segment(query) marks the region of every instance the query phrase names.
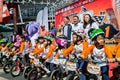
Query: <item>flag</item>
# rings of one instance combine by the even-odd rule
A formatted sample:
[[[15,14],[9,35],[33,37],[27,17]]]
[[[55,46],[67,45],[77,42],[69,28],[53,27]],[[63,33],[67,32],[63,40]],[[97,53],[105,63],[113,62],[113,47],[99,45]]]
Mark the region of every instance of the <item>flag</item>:
[[[43,10],[40,10],[37,15],[36,22],[38,22],[41,26],[43,23]]]
[[[2,17],[4,18],[9,16],[9,12],[6,4],[4,4],[3,7],[3,12]]]
[[[43,25],[45,25],[45,29],[48,30],[49,30],[48,25],[48,7],[45,7],[43,11]]]
[[[2,18],[3,6],[3,0],[0,0],[0,22],[2,22]]]

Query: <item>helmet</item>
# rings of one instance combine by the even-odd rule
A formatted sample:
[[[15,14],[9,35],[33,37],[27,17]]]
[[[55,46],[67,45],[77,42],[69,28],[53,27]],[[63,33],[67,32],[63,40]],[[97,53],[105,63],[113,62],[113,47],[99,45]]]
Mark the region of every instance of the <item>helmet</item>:
[[[60,38],[59,36],[56,42],[58,45],[58,46],[65,47],[63,48],[67,47],[67,39],[66,38],[61,36]]]
[[[49,32],[50,36],[55,36],[55,33],[53,32]]]
[[[0,43],[6,43],[7,42],[6,39],[2,39],[1,38]]]
[[[81,37],[82,38],[86,37],[85,36],[85,34],[84,30],[80,30],[76,32],[76,35]]]
[[[43,37],[47,40],[52,41],[52,38],[49,36],[48,36]]]
[[[96,36],[100,34],[104,34],[104,31],[101,29],[95,29],[91,31],[90,35],[90,39],[93,40]]]

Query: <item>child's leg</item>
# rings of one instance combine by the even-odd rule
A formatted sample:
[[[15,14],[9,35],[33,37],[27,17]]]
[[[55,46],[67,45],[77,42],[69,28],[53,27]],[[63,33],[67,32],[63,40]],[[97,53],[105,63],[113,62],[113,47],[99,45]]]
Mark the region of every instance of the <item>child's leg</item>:
[[[82,73],[80,73],[80,80],[86,80],[86,76],[83,74],[83,70],[84,62],[81,62],[79,66],[81,70]]]
[[[76,68],[78,71],[79,67],[79,62],[76,62]]]
[[[102,80],[110,80],[108,76],[108,72],[109,68],[107,64],[106,66],[102,66],[101,68],[102,74],[101,72],[102,78]]]

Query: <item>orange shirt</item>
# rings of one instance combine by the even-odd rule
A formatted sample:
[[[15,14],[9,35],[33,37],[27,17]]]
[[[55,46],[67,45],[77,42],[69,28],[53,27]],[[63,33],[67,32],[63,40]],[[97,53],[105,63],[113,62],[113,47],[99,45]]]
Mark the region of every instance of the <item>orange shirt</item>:
[[[55,46],[51,45],[50,47],[49,45],[49,50],[45,57],[47,59],[51,57],[55,48]]]
[[[116,58],[120,58],[120,42],[116,47],[115,52],[116,50]]]
[[[21,42],[20,48],[20,52],[21,54],[24,50],[25,46],[25,42]]]
[[[86,59],[91,52],[92,52],[95,47],[95,45],[91,45],[90,47],[84,50],[81,54],[84,55],[84,56]],[[112,54],[107,46],[104,46],[104,51],[108,59],[112,59],[113,58]]]
[[[0,51],[2,48],[2,46],[0,46]]]
[[[67,57],[69,53],[73,51],[74,49],[74,45],[72,44],[71,46],[65,49],[66,48],[62,49],[62,51],[65,57]],[[61,53],[57,52],[55,57],[57,58],[61,55],[59,54]]]

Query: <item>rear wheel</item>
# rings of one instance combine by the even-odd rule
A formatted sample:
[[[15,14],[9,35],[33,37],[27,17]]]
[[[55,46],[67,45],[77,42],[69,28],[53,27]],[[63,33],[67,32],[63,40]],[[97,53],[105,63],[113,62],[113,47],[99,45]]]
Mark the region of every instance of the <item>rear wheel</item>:
[[[59,69],[54,70],[51,74],[50,79],[51,80],[63,80],[62,73],[60,73]]]
[[[21,68],[17,65],[13,65],[10,71],[11,75],[14,77],[15,77],[19,76],[21,72]]]
[[[36,69],[32,69],[28,74],[28,80],[37,80],[38,73]]]
[[[97,76],[95,75],[90,75],[88,79],[86,80],[98,80]]]
[[[24,71],[23,74],[24,78],[27,79],[28,78],[28,74],[32,68],[29,66],[27,66]]]

